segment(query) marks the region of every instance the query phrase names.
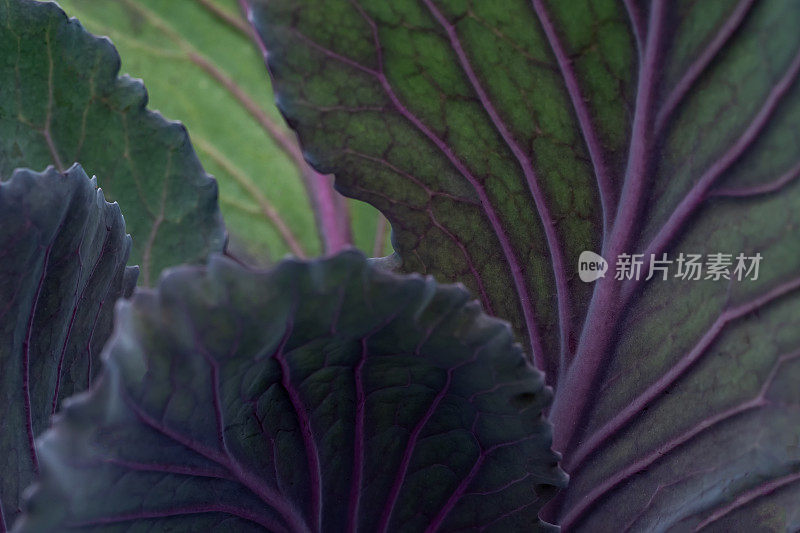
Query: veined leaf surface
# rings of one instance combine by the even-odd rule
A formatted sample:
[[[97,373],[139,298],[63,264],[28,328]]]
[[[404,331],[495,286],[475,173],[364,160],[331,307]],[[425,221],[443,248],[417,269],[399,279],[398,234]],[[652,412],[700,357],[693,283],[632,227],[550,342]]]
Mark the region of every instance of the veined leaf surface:
[[[556,390],[550,417],[572,483],[546,515],[567,530],[654,531],[758,526],[788,532],[800,528],[800,272],[798,135],[800,122],[800,4],[789,0],[693,2],[614,0],[472,2],[423,0],[418,2],[250,0],[250,17],[265,45],[279,105],[300,136],[310,161],[322,171],[335,173],[342,191],[375,204],[392,222],[403,267],[465,282],[494,314],[510,319]],[[657,279],[645,282],[651,261],[666,252],[674,260],[682,253],[763,255],[758,281]],[[592,286],[576,277],[580,252],[600,252],[611,264],[609,273]],[[614,264],[622,253],[644,253],[641,280],[614,280]]]
[[[0,185],[0,339],[0,532],[10,527],[19,510],[22,491],[30,484],[40,467],[33,438],[47,427],[50,417],[64,398],[88,388],[100,368],[99,355],[111,331],[114,302],[120,297],[129,295],[135,286],[138,269],[126,266],[131,244],[118,206],[106,202],[94,179],[90,180],[77,164],[63,174],[51,168],[42,173],[21,169]]]
[[[293,132],[284,124],[273,102],[273,95],[257,44],[236,0],[214,0],[166,2],[162,0],[60,0],[61,7],[94,34],[109,36],[122,57],[122,71],[146,80],[151,107],[185,124],[204,167],[218,179],[221,207],[233,252],[259,264],[276,261],[288,253],[311,256],[334,252],[352,242],[361,249],[386,256],[385,219],[365,202],[346,200],[333,190],[331,177],[317,174],[305,163]],[[382,246],[374,246],[377,237]]]
[[[119,305],[115,332],[104,353],[106,372],[92,391],[67,403],[52,428],[37,443],[43,471],[16,531],[68,530],[291,531],[453,531],[481,529],[496,531],[550,529],[538,521],[537,511],[566,480],[550,447],[551,428],[542,415],[551,398],[541,374],[526,362],[519,344],[513,344],[509,324],[486,316],[462,287],[438,285],[431,279],[393,274],[369,265],[360,253],[350,252],[310,263],[284,261],[268,272],[252,272],[224,258],[213,258],[207,268],[182,267],[166,272],[156,291],[138,291],[129,302]]]
[[[97,175],[108,198],[121,204],[126,214],[127,231],[133,236],[131,260],[142,267],[142,284],[148,285],[164,267],[185,262],[203,262],[210,252],[221,250],[224,243],[224,232],[218,208],[216,183],[206,174],[196,156],[184,127],[146,109],[147,94],[141,82],[118,74],[120,62],[117,52],[108,40],[90,35],[76,20],[69,20],[56,4],[24,0],[3,0],[0,4],[0,179],[7,179],[16,167],[43,168],[50,164],[61,170],[78,161],[90,175]]]

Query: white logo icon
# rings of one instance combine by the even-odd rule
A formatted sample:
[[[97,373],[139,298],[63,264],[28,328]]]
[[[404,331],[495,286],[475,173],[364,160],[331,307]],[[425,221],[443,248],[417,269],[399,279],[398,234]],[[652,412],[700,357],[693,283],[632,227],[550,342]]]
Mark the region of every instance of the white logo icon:
[[[584,282],[593,282],[600,278],[603,278],[608,269],[608,263],[602,256],[590,251],[583,251],[579,257],[579,277]]]

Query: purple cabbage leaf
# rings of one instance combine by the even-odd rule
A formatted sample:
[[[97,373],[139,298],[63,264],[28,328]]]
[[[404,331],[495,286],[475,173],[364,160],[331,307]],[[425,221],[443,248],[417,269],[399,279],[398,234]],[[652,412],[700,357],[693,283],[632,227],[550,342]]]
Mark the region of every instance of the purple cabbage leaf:
[[[0,532],[10,527],[20,508],[22,492],[34,478],[41,465],[41,460],[34,446],[34,437],[47,428],[50,418],[64,398],[89,387],[101,367],[99,355],[111,332],[114,303],[119,298],[130,294],[136,283],[138,268],[125,266],[132,246],[118,205],[107,203],[94,178],[90,180],[79,165],[62,174],[51,167],[42,173],[19,168],[0,187],[0,345]]]
[[[800,167],[797,139],[800,134],[800,4],[792,0],[722,0],[717,2],[610,0],[411,1],[355,0],[246,0],[249,17],[264,44],[279,107],[299,136],[309,162],[322,172],[335,174],[341,192],[372,203],[388,217],[403,268],[466,283],[490,313],[508,319],[556,393],[548,415],[554,426],[554,444],[572,481],[542,516],[570,531],[796,531],[800,526]],[[708,270],[698,280],[676,277],[681,254],[762,257],[758,279],[737,279],[733,273],[717,278]],[[599,253],[610,265],[605,276],[591,284],[578,277],[579,257],[583,251]],[[616,279],[616,267],[626,254],[642,254],[640,279]],[[672,263],[666,279],[650,266],[663,266],[664,253]]]
[[[540,509],[567,480],[551,447],[552,428],[542,415],[552,399],[541,373],[528,364],[507,323],[487,316],[462,286],[439,285],[430,278],[395,274],[373,266],[358,252],[345,252],[332,258],[305,262],[286,260],[267,272],[250,270],[224,257],[212,256],[207,267],[178,267],[165,272],[156,290],[140,290],[117,306],[116,329],[104,352],[104,371],[91,390],[66,402],[50,429],[36,442],[42,472],[13,531],[374,531],[551,530],[536,517]]]

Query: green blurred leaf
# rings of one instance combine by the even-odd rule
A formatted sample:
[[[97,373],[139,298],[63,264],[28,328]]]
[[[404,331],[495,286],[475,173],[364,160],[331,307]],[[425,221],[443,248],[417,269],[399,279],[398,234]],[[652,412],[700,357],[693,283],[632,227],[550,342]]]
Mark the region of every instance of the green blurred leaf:
[[[566,480],[550,447],[551,428],[541,414],[551,400],[540,373],[527,364],[506,323],[486,316],[462,287],[437,285],[431,278],[395,275],[369,265],[360,253],[350,252],[314,262],[285,261],[269,272],[252,272],[224,258],[213,258],[207,268],[180,267],[163,276],[157,291],[140,291],[119,310],[114,337],[105,351],[106,371],[92,392],[69,401],[38,445],[43,471],[16,531],[84,530],[273,531],[461,531],[465,530],[514,531],[549,529],[537,519],[537,511]]]
[[[546,515],[571,531],[753,530],[794,531],[800,527],[800,241],[800,167],[796,142],[800,135],[800,4],[793,0],[736,1],[511,0],[507,2],[339,0],[249,0],[252,21],[264,42],[280,106],[318,170],[335,173],[342,191],[376,205],[392,222],[403,267],[465,282],[494,314],[510,319],[556,390],[550,418],[572,482]],[[652,257],[677,259],[680,253],[763,255],[758,281],[657,279],[645,283]],[[592,286],[576,277],[579,253],[585,250],[600,252],[612,265],[609,274]],[[623,252],[644,254],[641,281],[614,280],[614,263]]]
[[[11,525],[19,509],[22,492],[33,480],[39,464],[32,439],[47,427],[50,417],[64,398],[87,388],[100,368],[99,354],[111,331],[114,302],[122,295],[129,295],[136,283],[137,268],[125,267],[131,246],[118,205],[106,202],[94,179],[90,180],[77,164],[64,174],[51,168],[40,174],[27,170],[16,170],[7,181],[0,183],[0,340],[0,473],[0,531]]]
[[[201,168],[182,125],[169,122],[145,108],[147,97],[142,84],[125,76],[118,78],[119,56],[108,40],[94,37],[74,21],[70,21],[56,5],[23,0],[6,0],[0,3],[0,178],[5,179],[18,167],[43,168],[51,164],[62,170],[77,161],[91,174],[96,174],[108,197],[123,204],[127,218],[127,231],[133,236],[132,261],[142,266],[142,283],[147,284],[165,267],[179,263],[204,261],[210,251],[220,251],[223,245],[224,233],[217,204],[216,184]]]
[[[123,61],[122,70],[146,80],[153,106],[186,124],[203,164],[219,181],[221,207],[234,251],[260,264],[292,252],[296,255],[316,255],[331,247],[324,246],[324,232],[334,231],[334,252],[342,239],[353,239],[357,246],[371,253],[381,215],[367,204],[336,198],[329,178],[318,175],[305,164],[292,132],[285,127],[273,103],[269,82],[260,53],[235,0],[207,0],[168,2],[161,0],[61,0],[60,5],[94,33],[108,35],[120,51]],[[332,214],[315,222],[316,200],[316,195],[324,195],[334,210]],[[377,252],[384,255],[385,244]]]

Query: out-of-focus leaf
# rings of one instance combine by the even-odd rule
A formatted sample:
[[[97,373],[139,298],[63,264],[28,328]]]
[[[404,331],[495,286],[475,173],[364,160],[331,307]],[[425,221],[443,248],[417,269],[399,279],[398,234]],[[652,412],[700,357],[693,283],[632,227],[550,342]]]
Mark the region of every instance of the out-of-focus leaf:
[[[327,250],[325,232],[336,232],[331,238],[352,239],[356,246],[371,253],[382,216],[366,203],[344,199],[332,190],[330,179],[315,173],[303,160],[293,132],[284,125],[273,103],[268,77],[252,33],[235,0],[164,1],[160,0],[61,0],[59,4],[93,33],[110,36],[122,56],[122,70],[145,80],[149,90],[151,106],[186,125],[203,164],[219,181],[221,206],[234,250],[257,262],[280,258],[287,253],[314,255]],[[312,209],[319,213],[319,232]],[[312,189],[308,194],[304,182]],[[384,255],[383,246],[377,252]]]
[[[224,258],[213,258],[207,268],[180,268],[166,272],[156,292],[142,291],[118,307],[116,330],[104,354],[106,370],[92,391],[67,403],[50,430],[37,443],[43,471],[16,531],[62,530],[305,531],[525,531],[547,528],[537,519],[537,511],[566,480],[550,447],[551,428],[542,415],[551,398],[540,374],[526,362],[519,344],[513,344],[509,324],[487,317],[462,287],[437,285],[433,280],[392,274],[369,265],[360,253],[350,252],[311,263],[284,261],[269,273],[248,271]]]
[[[131,260],[142,267],[141,283],[149,284],[164,267],[180,263],[204,261],[209,252],[223,249],[224,232],[217,204],[217,185],[204,171],[181,124],[169,122],[159,115],[146,109],[147,97],[143,84],[126,76],[117,77],[120,63],[118,54],[109,41],[89,34],[75,20],[69,20],[55,4],[21,0],[0,1],[0,179],[7,179],[13,169],[20,167],[41,168],[51,164],[62,170],[75,162],[81,163],[88,173],[97,175],[108,198],[120,202],[126,213],[127,230],[133,237]]]
[[[568,530],[637,531],[750,528],[796,531],[800,525],[800,250],[800,161],[797,147],[800,119],[800,4],[792,0],[653,1],[585,0],[514,0],[509,2],[338,0],[325,1],[251,0],[251,18],[266,46],[280,108],[298,132],[309,159],[320,171],[336,173],[342,191],[375,204],[392,222],[404,267],[466,282],[495,314],[511,320],[556,388],[550,419],[572,483],[547,514]],[[763,255],[759,280],[688,281],[671,277],[646,282],[653,257],[677,260],[681,253]],[[599,252],[612,264],[606,276],[592,285],[578,280],[578,255],[585,250]],[[640,280],[615,280],[615,263],[622,253],[643,253]]]
[[[19,511],[21,493],[34,477],[39,465],[33,438],[47,427],[50,417],[64,397],[86,389],[100,368],[99,354],[111,331],[114,302],[121,296],[128,296],[135,286],[138,269],[125,266],[131,245],[119,207],[106,202],[94,179],[90,180],[77,164],[63,174],[51,168],[42,173],[17,169],[6,182],[0,183],[0,346],[0,515],[0,531],[5,531]]]

